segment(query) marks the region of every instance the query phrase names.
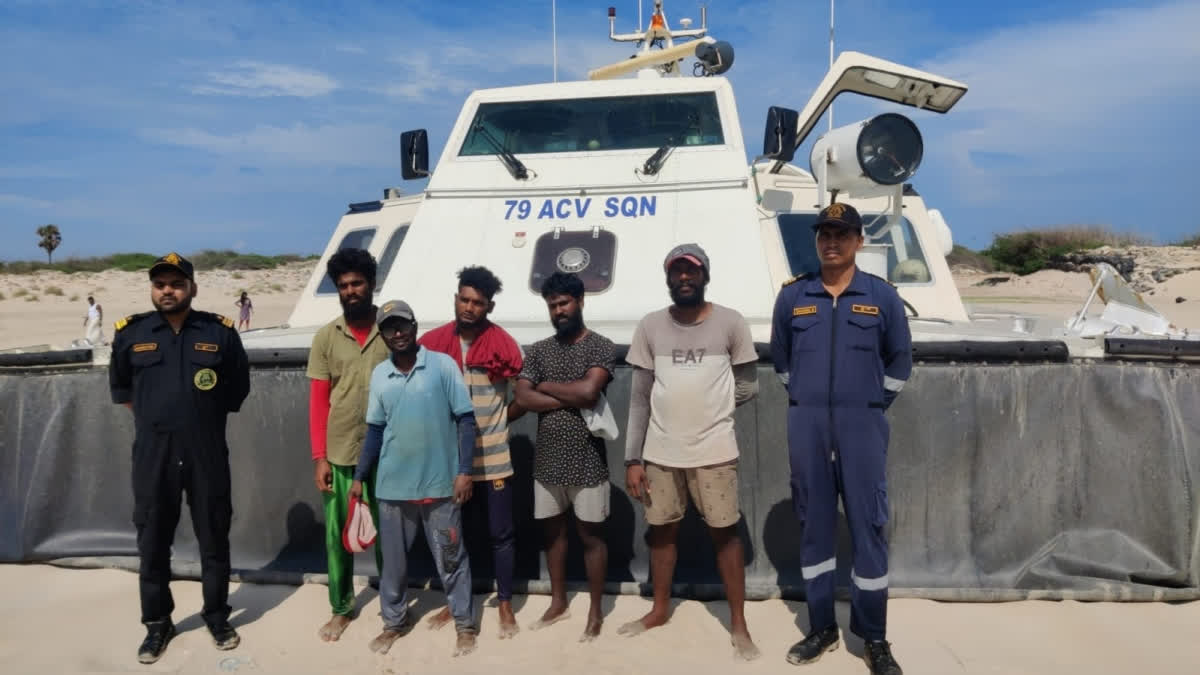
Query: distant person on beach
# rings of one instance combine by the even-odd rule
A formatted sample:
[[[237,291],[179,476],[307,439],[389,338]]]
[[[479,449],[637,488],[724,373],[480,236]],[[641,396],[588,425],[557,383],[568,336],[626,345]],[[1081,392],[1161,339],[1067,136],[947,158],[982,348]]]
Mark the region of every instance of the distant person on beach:
[[[235,306],[239,307],[238,331],[247,330],[250,326],[250,318],[253,311],[253,305],[246,291],[243,291],[239,299],[235,302]]]
[[[582,545],[590,598],[589,614],[580,642],[592,641],[600,634],[603,622],[602,598],[607,565],[607,549],[604,526],[610,512],[610,488],[605,441],[591,432],[580,410],[594,408],[611,380],[615,367],[615,346],[610,340],[588,328],[584,322],[584,284],[576,275],[557,272],[546,279],[541,288],[555,334],[530,346],[516,386],[517,403],[524,409],[538,413],[534,469],[534,517],[543,522],[546,542],[546,559],[551,581],[551,605],[531,628],[536,630],[569,618],[566,590],[567,510],[573,510]]]
[[[485,526],[491,540],[500,616],[499,639],[509,639],[519,631],[512,605],[513,578],[516,561],[515,530],[513,515],[513,469],[508,440],[508,424],[525,413],[510,395],[512,384],[523,365],[521,348],[508,333],[487,318],[495,305],[493,297],[502,290],[502,283],[487,267],[473,266],[458,271],[458,288],[453,297],[455,320],[426,332],[419,341],[420,346],[451,356],[460,369],[474,405],[478,431],[472,468],[472,478],[477,484],[465,514]],[[438,629],[452,619],[448,606],[430,619],[430,626]]]
[[[102,327],[103,323],[103,310],[101,305],[95,302],[94,296],[87,297],[88,307],[84,321],[85,331],[85,337],[92,346],[96,346],[105,344]]]
[[[750,636],[744,612],[745,576],[743,545],[736,526],[740,519],[737,445],[733,417],[735,408],[757,395],[757,355],[748,323],[738,311],[706,300],[705,293],[711,268],[708,256],[698,244],[681,244],[667,254],[663,268],[672,304],[645,316],[636,326],[626,361],[634,367],[626,441],[626,489],[633,498],[642,501],[650,531],[651,574],[654,592],[653,607],[643,618],[622,625],[618,633],[633,636],[667,623],[670,617],[670,590],[678,553],[676,542],[689,496],[709,528],[730,611],[731,640],[737,657],[749,661],[762,655]]]
[[[360,249],[342,249],[329,258],[325,271],[338,291],[342,314],[318,330],[312,341],[307,369],[310,380],[309,415],[310,444],[316,487],[321,493],[324,507],[329,599],[333,616],[319,629],[318,635],[324,641],[338,641],[354,614],[353,555],[343,546],[342,531],[347,518],[350,490],[366,431],[367,396],[371,373],[378,364],[387,359],[390,352],[376,325],[377,307],[372,303],[378,264],[368,251]],[[376,523],[379,515],[371,498],[375,481],[368,480],[364,492]],[[376,567],[382,571],[382,554],[378,544],[375,549]]]
[[[889,520],[886,468],[889,425],[884,413],[901,392],[912,370],[911,334],[902,299],[889,281],[858,269],[855,260],[864,241],[861,215],[850,205],[835,202],[820,212],[813,227],[821,268],[818,276],[800,275],[782,284],[773,311],[771,354],[774,368],[788,391],[787,421],[793,507],[801,526],[801,571],[805,581],[809,629],[805,638],[791,647],[785,659],[794,665],[811,663],[838,646],[839,632],[835,616],[835,588],[838,500],[840,494],[852,543],[850,630],[865,641],[866,662],[874,675],[901,675],[886,638],[888,563],[887,525]]]
[[[145,664],[157,662],[176,632],[171,616],[175,605],[169,588],[171,548],[181,511],[181,498],[185,492],[201,559],[203,606],[201,616],[219,650],[235,649],[241,640],[229,621],[230,530],[232,513],[229,449],[225,437],[227,414],[238,412],[251,387],[248,359],[231,319],[190,308],[197,291],[192,263],[172,252],[150,267],[151,301],[156,311],[132,315],[116,322],[109,377],[112,400],[133,410],[135,429],[132,470],[134,500],[133,521],[137,529],[141,618],[148,632],[138,651],[138,661]]]
[[[419,528],[423,529],[458,633],[453,656],[465,655],[475,650],[477,629],[470,563],[462,534],[461,509],[473,492],[472,468],[477,436],[473,402],[458,367],[450,356],[421,347],[417,341],[418,324],[411,308],[400,299],[384,303],[378,311],[378,326],[391,352],[390,358],[377,365],[371,376],[366,420],[368,428],[350,494],[360,498],[373,473],[379,519],[377,547],[382,547],[384,563],[379,592],[384,629],[370,644],[370,650],[386,654],[396,640],[410,631],[413,623],[409,605],[407,558]]]

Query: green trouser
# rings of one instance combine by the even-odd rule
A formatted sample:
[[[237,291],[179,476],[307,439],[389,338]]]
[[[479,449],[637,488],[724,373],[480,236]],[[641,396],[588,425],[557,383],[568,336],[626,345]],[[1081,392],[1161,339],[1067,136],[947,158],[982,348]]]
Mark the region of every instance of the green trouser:
[[[353,585],[354,556],[343,547],[342,533],[348,514],[349,495],[356,467],[332,464],[332,492],[323,492],[324,514],[326,526],[326,540],[329,599],[333,615],[350,615],[354,609],[355,595]],[[368,503],[374,522],[379,523],[377,502],[371,497],[375,477],[373,472],[368,480],[364,481],[362,499]],[[378,570],[382,571],[382,554],[378,538],[373,546]]]

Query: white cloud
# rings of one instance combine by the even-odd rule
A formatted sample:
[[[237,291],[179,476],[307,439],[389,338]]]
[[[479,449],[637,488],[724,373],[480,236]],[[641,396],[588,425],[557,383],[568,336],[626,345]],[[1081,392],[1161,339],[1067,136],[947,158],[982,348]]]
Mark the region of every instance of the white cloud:
[[[52,202],[15,194],[0,194],[0,205],[13,207],[22,209],[39,210],[51,209],[56,205]]]
[[[392,146],[387,142],[397,135],[387,127],[368,125],[325,125],[311,126],[300,122],[288,127],[260,125],[248,131],[219,134],[195,128],[167,129],[147,129],[140,132],[142,137],[153,142],[197,149],[257,163],[346,166],[381,166],[394,163],[394,157],[389,153]]]
[[[1120,155],[1139,151],[1140,139],[1159,122],[1176,122],[1195,109],[1195,95],[1200,89],[1200,40],[1196,40],[1196,27],[1200,25],[1200,2],[1176,2],[1155,6],[1102,11],[1053,23],[1002,29],[919,66],[923,69],[959,79],[971,88],[946,121],[929,127],[935,133],[931,147],[940,146],[958,170],[949,174],[974,202],[1003,198],[1006,186],[993,181],[998,175],[1017,173],[1049,175],[1057,171],[1083,168],[1098,161],[1120,162]],[[989,152],[1011,159],[1001,168],[982,166],[974,159]]]
[[[339,82],[321,72],[285,65],[264,63],[253,61],[240,61],[227,70],[208,73],[208,83],[195,86],[191,90],[195,94],[258,97],[289,96],[305,98],[323,96],[339,88]]]
[[[342,45],[338,45],[334,47],[335,50],[340,52],[358,55],[363,55],[367,53],[366,49],[360,46],[344,44]]]

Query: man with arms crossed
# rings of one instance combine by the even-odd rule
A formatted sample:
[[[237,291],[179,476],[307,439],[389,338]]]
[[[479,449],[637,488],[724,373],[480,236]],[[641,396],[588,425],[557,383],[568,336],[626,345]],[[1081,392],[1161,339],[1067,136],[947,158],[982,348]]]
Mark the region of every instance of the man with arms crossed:
[[[749,633],[744,614],[745,577],[743,547],[735,526],[740,518],[737,471],[738,450],[733,421],[734,408],[757,395],[756,353],[748,325],[739,312],[705,300],[705,289],[710,277],[710,261],[700,245],[684,243],[668,253],[664,265],[673,305],[645,316],[638,324],[626,360],[634,367],[626,447],[626,485],[630,496],[643,501],[650,534],[654,605],[646,616],[621,627],[618,633],[633,636],[669,621],[669,595],[677,555],[676,540],[689,495],[709,527],[730,609],[733,646],[738,657],[749,661],[761,656]]]
[[[316,486],[322,494],[325,522],[329,599],[333,617],[318,630],[323,641],[337,641],[354,615],[353,555],[343,547],[342,529],[347,517],[349,492],[366,431],[367,392],[371,374],[376,365],[388,358],[389,351],[376,326],[376,306],[372,303],[377,271],[376,261],[367,251],[360,249],[343,249],[332,255],[327,264],[327,273],[338,292],[343,314],[322,327],[313,338],[307,370],[310,380],[310,439]],[[382,569],[380,546],[375,546],[376,566]],[[377,519],[374,501],[370,500],[372,516]]]
[[[461,505],[470,499],[473,484],[471,472],[476,436],[474,408],[460,374],[451,357],[421,347],[417,342],[417,322],[409,305],[396,299],[381,305],[378,315],[379,328],[391,351],[391,357],[375,367],[370,382],[366,420],[368,429],[350,493],[359,499],[373,472],[379,519],[377,548],[385,548],[379,595],[385,630],[369,644],[373,652],[386,653],[395,641],[411,629],[407,588],[407,556],[419,528],[423,528],[458,632],[454,657],[474,651],[477,631],[468,556],[461,533]]]
[[[594,640],[600,633],[603,620],[601,604],[607,563],[607,549],[603,525],[609,514],[610,489],[604,441],[590,432],[579,410],[594,407],[611,378],[615,364],[615,347],[610,340],[588,329],[583,323],[584,283],[574,274],[555,273],[546,279],[541,291],[557,334],[532,344],[516,386],[517,403],[524,409],[538,413],[534,475],[534,516],[544,523],[552,595],[551,606],[531,628],[536,630],[568,618],[565,579],[567,539],[566,509],[573,508],[583,546],[591,603],[582,642]]]
[[[474,404],[478,430],[471,478],[479,484],[467,509],[471,515],[486,522],[492,545],[500,621],[499,639],[509,639],[519,631],[512,607],[512,588],[515,563],[515,532],[512,509],[514,487],[510,477],[514,474],[508,442],[508,423],[525,413],[515,401],[508,402],[510,383],[521,372],[522,354],[517,342],[499,326],[487,319],[494,306],[493,296],[502,290],[502,282],[486,267],[474,266],[458,271],[459,285],[454,297],[455,320],[428,332],[418,341],[421,346],[450,356],[460,368]],[[431,628],[440,628],[453,618],[447,607],[428,621]]]

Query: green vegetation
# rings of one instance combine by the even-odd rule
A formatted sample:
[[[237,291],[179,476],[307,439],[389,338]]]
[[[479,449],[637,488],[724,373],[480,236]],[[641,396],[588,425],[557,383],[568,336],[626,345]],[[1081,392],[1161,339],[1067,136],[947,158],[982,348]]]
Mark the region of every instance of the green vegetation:
[[[23,288],[18,288],[13,294],[14,298],[20,297],[28,295],[28,291]]]
[[[967,248],[961,245],[955,244],[951,253],[947,257],[947,264],[952,267],[959,265],[970,267],[985,272],[992,272],[996,271],[996,264],[992,259],[980,253]]]
[[[272,283],[269,287],[272,291],[277,292],[283,292],[284,288],[280,284],[276,283]]]
[[[35,295],[30,294],[25,296],[25,301],[28,302],[36,302],[40,301],[39,297]]]
[[[1177,242],[1176,242],[1171,245],[1177,246],[1181,246],[1200,247],[1200,234],[1197,234]]]
[[[69,299],[69,301],[74,302],[79,300],[81,298],[77,295],[72,295]]]
[[[0,273],[19,274],[29,274],[40,271],[57,271],[65,273],[90,272],[100,272],[108,270],[139,271],[148,269],[159,256],[147,253],[121,253],[107,256],[83,258],[70,258],[54,263],[31,261],[0,262]],[[286,264],[319,259],[317,255],[302,256],[291,254],[272,256],[240,253],[233,251],[205,250],[185,257],[193,263],[197,271],[217,269],[230,270],[246,270],[271,269]]]
[[[2,301],[6,299],[6,297],[4,293],[2,292],[0,292],[0,301]]]
[[[65,295],[63,291],[60,287],[54,286],[49,286],[44,290],[44,294],[48,295],[61,296]]]
[[[39,241],[38,246],[46,251],[48,258],[48,263],[53,263],[52,256],[53,252],[61,243],[62,239],[60,230],[55,224],[47,224],[37,228],[36,232],[39,237]]]
[[[980,256],[992,262],[995,270],[1008,271],[1024,275],[1043,269],[1052,258],[1078,251],[1100,248],[1104,246],[1121,247],[1150,244],[1149,239],[1136,235],[1116,232],[1109,228],[1098,226],[1066,226],[996,235],[989,247],[979,252]]]

